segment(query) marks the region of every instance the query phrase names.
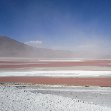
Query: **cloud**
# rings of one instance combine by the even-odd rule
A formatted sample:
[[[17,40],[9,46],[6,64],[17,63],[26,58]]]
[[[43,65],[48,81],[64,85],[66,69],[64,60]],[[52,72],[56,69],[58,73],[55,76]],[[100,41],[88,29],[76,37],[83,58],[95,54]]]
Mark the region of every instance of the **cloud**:
[[[42,47],[43,42],[41,41],[35,40],[37,41],[31,41],[25,42],[25,44],[35,47]]]

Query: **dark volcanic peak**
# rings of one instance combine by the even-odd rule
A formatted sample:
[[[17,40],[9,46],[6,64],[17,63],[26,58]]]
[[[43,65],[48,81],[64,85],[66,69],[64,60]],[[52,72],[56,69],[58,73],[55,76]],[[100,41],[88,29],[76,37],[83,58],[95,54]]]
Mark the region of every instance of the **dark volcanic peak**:
[[[0,57],[30,57],[45,58],[62,58],[73,57],[73,56],[72,52],[68,51],[59,50],[55,50],[43,48],[35,48],[31,46],[25,44],[12,39],[6,36],[0,36]]]

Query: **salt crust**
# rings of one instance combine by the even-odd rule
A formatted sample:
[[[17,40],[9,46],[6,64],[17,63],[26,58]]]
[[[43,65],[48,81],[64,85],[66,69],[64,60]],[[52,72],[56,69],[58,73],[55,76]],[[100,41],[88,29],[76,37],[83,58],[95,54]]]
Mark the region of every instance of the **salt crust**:
[[[105,107],[93,104],[94,103],[89,103],[82,101],[81,101],[77,99],[73,99],[66,97],[59,96],[51,94],[45,94],[37,93],[35,94],[30,92],[23,89],[19,89],[15,87],[0,86],[0,111],[111,111],[111,108],[107,107]]]

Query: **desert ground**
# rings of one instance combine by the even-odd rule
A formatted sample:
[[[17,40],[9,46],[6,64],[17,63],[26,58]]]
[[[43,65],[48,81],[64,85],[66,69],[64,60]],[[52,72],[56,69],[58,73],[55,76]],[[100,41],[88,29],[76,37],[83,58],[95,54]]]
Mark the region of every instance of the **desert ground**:
[[[0,111],[111,111],[111,88],[105,87],[84,87],[58,86],[42,86],[44,85],[38,86],[40,85],[28,86],[24,85],[22,86],[18,85],[20,86],[0,86]]]

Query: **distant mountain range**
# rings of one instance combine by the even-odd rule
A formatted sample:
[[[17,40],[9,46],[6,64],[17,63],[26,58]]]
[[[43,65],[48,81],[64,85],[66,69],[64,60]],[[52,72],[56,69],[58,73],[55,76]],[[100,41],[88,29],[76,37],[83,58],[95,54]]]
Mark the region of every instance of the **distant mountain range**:
[[[104,54],[99,54],[99,56],[96,54],[90,51],[83,51],[77,50],[76,52],[74,51],[75,52],[64,50],[56,50],[44,48],[39,48],[33,47],[29,45],[25,44],[10,38],[6,36],[0,36],[0,57],[21,57],[34,58],[32,57],[37,58],[80,58],[99,59],[97,58],[102,59],[111,59],[111,54],[103,53]],[[96,48],[95,51],[96,53]]]
[[[60,50],[55,50],[43,48],[35,48],[31,46],[25,44],[17,41],[8,37],[4,36],[0,36],[0,57],[29,57],[44,58],[72,58],[74,57],[74,53],[70,51]]]

